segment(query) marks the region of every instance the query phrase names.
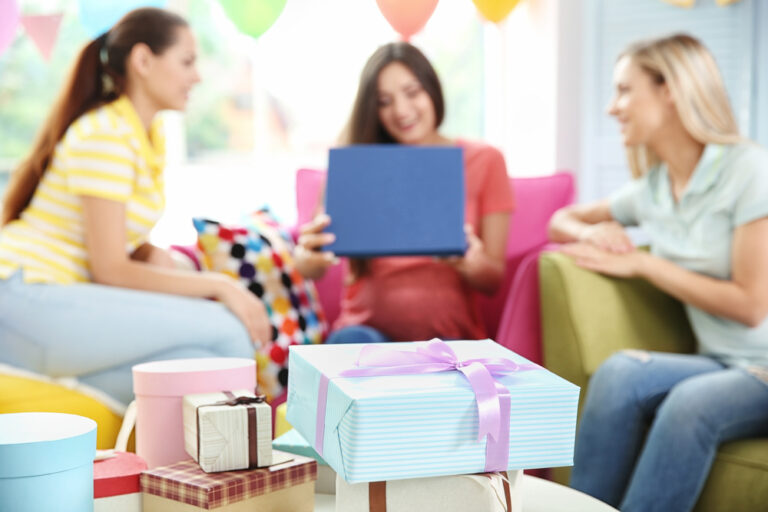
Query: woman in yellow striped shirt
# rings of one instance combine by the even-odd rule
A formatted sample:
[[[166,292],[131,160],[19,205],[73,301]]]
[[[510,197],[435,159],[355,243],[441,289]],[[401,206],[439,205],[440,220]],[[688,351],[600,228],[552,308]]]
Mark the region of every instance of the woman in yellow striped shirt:
[[[168,253],[148,243],[148,235],[164,208],[163,179],[164,143],[156,115],[161,109],[184,110],[191,87],[199,81],[195,63],[195,38],[184,19],[168,11],[148,8],[130,12],[105,34],[85,46],[30,155],[14,173],[4,198],[0,239],[0,361],[56,377],[73,375],[125,402],[132,397],[130,366],[143,361],[190,357],[221,356],[253,357],[253,342],[269,340],[270,330],[265,307],[255,296],[225,275],[176,270]]]

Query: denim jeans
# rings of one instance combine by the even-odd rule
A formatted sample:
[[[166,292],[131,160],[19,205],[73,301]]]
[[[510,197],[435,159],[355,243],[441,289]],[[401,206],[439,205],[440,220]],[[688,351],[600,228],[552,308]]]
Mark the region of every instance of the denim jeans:
[[[391,341],[387,336],[377,329],[363,325],[354,325],[341,328],[332,332],[326,340],[326,344],[340,344],[363,343],[381,343]]]
[[[671,512],[691,510],[697,501],[720,443],[740,438],[768,435],[768,384],[742,369],[725,367],[714,359],[705,356],[625,351],[612,356],[600,367],[591,380],[576,439],[572,486],[626,512]]]
[[[25,284],[19,271],[7,280],[0,280],[0,362],[54,377],[77,377],[81,381],[105,392],[123,403],[128,403],[133,397],[131,368],[134,364],[156,360],[204,357],[253,357],[254,350],[246,330],[239,320],[222,304],[207,300],[93,284]]]

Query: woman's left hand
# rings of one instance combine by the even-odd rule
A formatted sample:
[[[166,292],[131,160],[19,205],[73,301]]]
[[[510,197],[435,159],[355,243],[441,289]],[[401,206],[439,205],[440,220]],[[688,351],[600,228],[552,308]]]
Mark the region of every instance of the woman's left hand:
[[[620,277],[624,278],[639,277],[644,274],[644,268],[650,255],[643,251],[636,250],[625,253],[614,253],[599,248],[589,243],[573,243],[562,246],[560,251],[572,257],[578,266],[590,270],[613,277]]]
[[[471,274],[473,269],[481,266],[485,255],[485,250],[483,241],[476,235],[473,228],[470,224],[465,224],[464,229],[467,239],[467,250],[463,256],[454,256],[442,259],[443,261],[453,267],[461,274],[465,276]]]

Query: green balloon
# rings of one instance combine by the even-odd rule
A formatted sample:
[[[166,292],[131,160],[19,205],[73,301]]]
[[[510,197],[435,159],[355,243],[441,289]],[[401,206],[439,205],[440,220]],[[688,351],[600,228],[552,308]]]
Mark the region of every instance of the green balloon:
[[[218,0],[228,16],[242,33],[257,38],[269,29],[278,18],[285,6],[287,0]]]

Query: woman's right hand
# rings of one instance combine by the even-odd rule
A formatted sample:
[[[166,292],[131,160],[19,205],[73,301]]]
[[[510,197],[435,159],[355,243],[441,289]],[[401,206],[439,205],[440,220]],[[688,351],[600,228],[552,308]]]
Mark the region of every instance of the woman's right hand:
[[[263,346],[272,339],[272,329],[265,306],[253,293],[239,285],[236,281],[226,276],[222,275],[215,298],[224,304],[244,325],[254,345]]]
[[[601,249],[618,254],[626,253],[636,250],[626,231],[622,225],[615,221],[604,221],[594,224],[587,225],[581,232],[578,239],[583,242],[589,243]]]
[[[338,258],[333,252],[319,250],[324,246],[333,243],[336,235],[322,231],[332,223],[330,217],[325,213],[317,215],[314,219],[300,227],[298,240],[294,253],[294,262],[296,267],[303,276],[309,278],[319,278],[323,276],[329,267],[338,262]]]

